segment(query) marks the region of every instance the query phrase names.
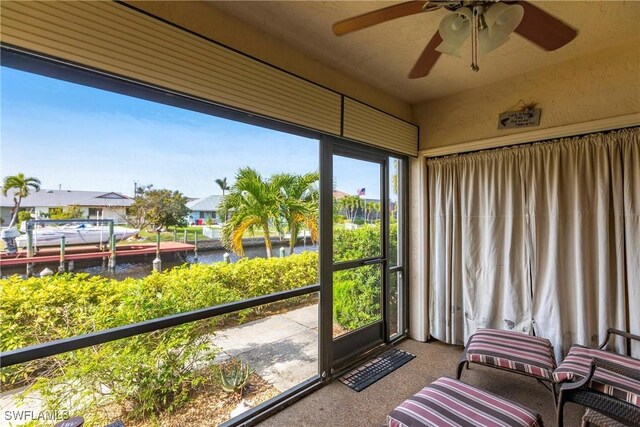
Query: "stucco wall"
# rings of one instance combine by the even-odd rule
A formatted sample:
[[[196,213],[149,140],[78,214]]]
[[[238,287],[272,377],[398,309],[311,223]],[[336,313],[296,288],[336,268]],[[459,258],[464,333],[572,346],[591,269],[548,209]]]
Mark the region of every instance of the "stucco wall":
[[[131,0],[125,2],[144,11],[193,31],[239,51],[346,95],[375,107],[395,116],[408,121],[412,121],[412,112],[409,104],[333,69],[294,49],[280,40],[250,26],[241,21],[222,12],[206,2],[181,1],[154,2]]]
[[[414,106],[414,122],[420,126],[420,149],[439,147],[506,135],[613,117],[640,112],[640,39],[605,51],[599,52],[492,84]],[[498,115],[511,107],[521,99],[528,103],[535,102],[542,111],[540,126],[519,129],[497,130]]]

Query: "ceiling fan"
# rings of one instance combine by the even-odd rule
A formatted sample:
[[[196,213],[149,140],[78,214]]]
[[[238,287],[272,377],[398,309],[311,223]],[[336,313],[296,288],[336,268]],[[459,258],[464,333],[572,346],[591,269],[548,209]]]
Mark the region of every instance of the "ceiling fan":
[[[472,0],[453,1],[449,0],[431,0],[429,1],[409,1],[363,14],[337,22],[332,27],[334,34],[340,36],[398,18],[424,12],[429,12],[443,8],[451,12],[442,19],[438,30],[428,43],[416,62],[408,77],[414,79],[426,76],[434,65],[442,53],[458,56],[461,45],[470,37],[472,46],[472,71],[478,71],[478,54],[488,53],[506,42],[513,31],[549,52],[566,45],[577,36],[578,31],[528,1]]]

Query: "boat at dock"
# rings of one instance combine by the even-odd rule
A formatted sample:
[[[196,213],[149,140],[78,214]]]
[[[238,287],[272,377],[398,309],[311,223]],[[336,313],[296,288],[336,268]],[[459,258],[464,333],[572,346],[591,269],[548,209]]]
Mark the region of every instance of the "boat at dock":
[[[59,226],[53,226],[37,227],[33,229],[33,245],[37,247],[54,246],[59,246],[62,238],[64,236],[66,245],[97,244],[107,243],[110,236],[109,227],[84,223]],[[121,241],[137,234],[140,230],[138,229],[115,226],[112,231],[116,241]],[[15,239],[17,246],[23,248],[27,246],[28,239],[26,235],[21,235]]]

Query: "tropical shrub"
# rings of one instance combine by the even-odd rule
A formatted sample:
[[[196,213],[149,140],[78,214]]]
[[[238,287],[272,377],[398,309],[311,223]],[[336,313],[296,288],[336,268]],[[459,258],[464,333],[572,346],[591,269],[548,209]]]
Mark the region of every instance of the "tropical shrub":
[[[334,274],[333,293],[333,318],[341,326],[349,330],[353,330],[380,319],[381,295],[381,287],[382,283],[380,266],[372,265],[339,271]],[[343,261],[381,256],[380,239],[380,228],[378,224],[374,226],[363,226],[356,229],[335,229],[333,246],[334,256],[334,261]],[[390,227],[390,257],[397,257],[397,223],[392,223]]]
[[[213,363],[216,353],[207,336],[200,331],[201,325],[191,323],[173,328],[136,336],[55,356],[44,370],[38,372],[38,377],[29,392],[39,391],[48,409],[56,411],[72,408],[74,413],[82,414],[86,421],[85,425],[103,425],[113,416],[114,408],[123,416],[130,419],[153,418],[162,411],[171,412],[187,401],[194,390],[209,379],[208,367]]]
[[[187,220],[186,219],[190,211],[186,204],[188,200],[181,192],[164,189],[154,189],[152,185],[144,187],[137,187],[133,205],[128,209],[129,219],[136,227],[141,229],[149,226],[154,229],[163,229],[169,226],[187,226]]]
[[[78,206],[70,206],[66,208],[62,207],[51,208],[48,213],[48,217],[53,220],[79,219],[83,218],[83,210]]]
[[[339,271],[334,274],[333,296],[333,304],[334,319],[339,325],[348,330],[353,330],[381,319],[380,312],[381,271],[379,266],[373,265],[359,268]]]
[[[25,221],[27,221],[31,219],[31,212],[27,211],[20,211],[18,214],[18,228],[20,228],[21,223]]]
[[[0,314],[3,320],[0,326],[0,351],[6,351],[40,343],[133,323],[196,309],[213,306],[317,283],[318,255],[314,252],[305,252],[291,257],[267,259],[244,259],[234,264],[223,263],[186,265],[138,279],[130,278],[120,281],[104,277],[68,273],[45,277],[24,279],[16,275],[0,280]]]
[[[49,277],[23,279],[17,276],[0,280],[0,350],[4,351],[211,306],[317,283],[318,255],[312,251],[284,258],[242,260],[235,264],[224,263],[187,265],[139,279],[118,280],[83,274],[62,274]],[[216,355],[209,343],[217,323],[225,319],[211,319],[116,341],[0,370],[3,387],[31,384],[41,392],[50,410],[75,408],[87,418],[98,424],[104,411],[116,405],[128,418],[146,418],[162,410],[171,411],[187,400],[192,389],[211,377],[206,368]],[[241,312],[240,317],[259,312],[262,307]]]
[[[380,234],[380,226],[362,226],[356,229],[334,229],[333,254],[334,261],[344,261],[379,256],[381,255]]]

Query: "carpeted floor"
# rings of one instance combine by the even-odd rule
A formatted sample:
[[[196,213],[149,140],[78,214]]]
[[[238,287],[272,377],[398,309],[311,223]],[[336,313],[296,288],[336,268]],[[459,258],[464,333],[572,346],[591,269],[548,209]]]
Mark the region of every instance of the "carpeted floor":
[[[418,391],[426,385],[441,376],[455,377],[456,367],[462,351],[462,347],[443,344],[438,342],[424,343],[406,339],[398,347],[417,355],[414,359],[361,392],[355,392],[337,380],[262,422],[260,427],[347,426],[369,426],[378,427],[386,425],[386,415],[401,402]],[[542,416],[546,427],[555,425],[555,410],[552,394],[534,379],[478,365],[471,365],[471,369],[464,371],[462,377],[463,381],[520,403],[539,412]],[[565,408],[565,427],[579,426],[582,410],[578,405],[568,404]]]

